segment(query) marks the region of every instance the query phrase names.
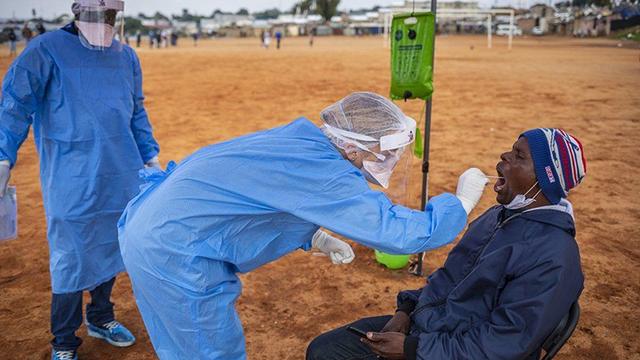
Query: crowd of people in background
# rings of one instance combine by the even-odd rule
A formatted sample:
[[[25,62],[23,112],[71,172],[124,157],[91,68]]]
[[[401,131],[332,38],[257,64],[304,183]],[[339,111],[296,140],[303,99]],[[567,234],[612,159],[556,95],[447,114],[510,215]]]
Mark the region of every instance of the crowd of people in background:
[[[168,29],[150,29],[147,33],[149,48],[161,48],[178,47],[179,33]],[[260,37],[260,45],[268,50],[274,37],[276,44],[276,49],[280,49],[283,45],[284,35],[282,31],[262,30]],[[26,22],[20,32],[26,46],[35,36],[45,33],[46,29],[41,22],[36,23],[33,29],[28,21]],[[134,42],[136,48],[140,48],[143,43],[143,31],[139,30],[133,35],[125,35],[124,39],[120,39],[119,33],[115,37],[118,41],[122,40],[128,45],[133,46]],[[8,39],[9,51],[9,56],[13,57],[17,55],[18,33],[12,28],[6,30]],[[193,42],[193,46],[197,47],[201,35],[198,31],[189,34]],[[311,48],[314,44],[315,28],[308,31],[308,43]]]
[[[25,46],[32,40],[34,36],[43,34],[47,31],[42,22],[38,22],[35,26],[35,31],[31,29],[29,22],[25,22],[25,23],[20,32],[22,37],[25,43]],[[18,36],[14,28],[9,28],[4,30],[7,34],[9,50],[9,56],[14,58],[17,54],[17,50]]]

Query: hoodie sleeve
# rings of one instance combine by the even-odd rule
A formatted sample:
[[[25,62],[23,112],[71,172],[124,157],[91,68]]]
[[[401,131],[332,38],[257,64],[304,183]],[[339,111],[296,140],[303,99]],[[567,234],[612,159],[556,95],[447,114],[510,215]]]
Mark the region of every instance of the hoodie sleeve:
[[[395,311],[400,311],[404,312],[408,315],[413,311],[416,306],[419,297],[423,289],[419,289],[417,290],[405,290],[400,292],[397,297],[397,310]]]
[[[514,276],[507,283],[490,317],[464,333],[437,332],[431,333],[421,333],[418,340],[417,359],[521,359],[537,351],[545,339],[565,315],[582,290],[583,278],[579,263],[579,257],[575,241],[570,239],[574,246],[565,246],[565,249],[551,248],[553,245],[539,249],[530,248],[525,253],[531,259],[541,259],[540,255],[555,250],[553,257],[539,260]],[[546,243],[560,242],[565,239],[547,239]]]

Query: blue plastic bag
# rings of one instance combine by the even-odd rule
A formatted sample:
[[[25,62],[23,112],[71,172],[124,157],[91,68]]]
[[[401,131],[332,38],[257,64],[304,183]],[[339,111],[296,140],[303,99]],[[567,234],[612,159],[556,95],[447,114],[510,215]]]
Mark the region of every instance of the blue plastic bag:
[[[17,237],[17,199],[15,186],[8,186],[5,196],[0,199],[0,241],[14,239]]]

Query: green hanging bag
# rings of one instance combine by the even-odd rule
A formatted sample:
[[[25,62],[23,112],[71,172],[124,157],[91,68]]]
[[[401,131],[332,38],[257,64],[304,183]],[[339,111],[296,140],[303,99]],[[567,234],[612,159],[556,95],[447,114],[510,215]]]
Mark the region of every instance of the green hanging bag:
[[[416,13],[414,14],[401,14],[393,16],[391,34],[391,98],[397,100],[413,99],[417,98],[426,100],[431,97],[433,90],[433,56],[435,32],[435,16],[431,13]]]

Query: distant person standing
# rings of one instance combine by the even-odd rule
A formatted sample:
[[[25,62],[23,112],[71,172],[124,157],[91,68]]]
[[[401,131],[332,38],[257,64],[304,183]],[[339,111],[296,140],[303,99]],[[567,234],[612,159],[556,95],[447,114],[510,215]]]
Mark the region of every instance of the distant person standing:
[[[197,31],[192,33],[192,36],[194,47],[196,47],[198,46],[199,32]]]
[[[168,31],[166,30],[162,30],[160,34],[161,34],[161,40],[162,48],[167,48],[169,44],[168,38]]]
[[[136,35],[136,48],[139,48],[141,45],[142,37],[141,39],[141,34],[140,30],[137,30]]]
[[[25,22],[25,23],[21,32],[22,32],[22,37],[23,37],[25,41],[25,45],[29,43],[33,36],[33,32],[32,31],[29,27],[28,22]]]
[[[17,38],[13,28],[11,28],[8,33],[9,45],[10,51],[9,56],[12,57],[16,56],[17,52],[16,48]]]
[[[152,48],[154,47],[155,37],[156,39],[156,34],[154,30],[150,30],[148,33],[149,39],[149,47]]]
[[[38,35],[42,35],[42,34],[46,33],[46,29],[41,21],[36,25],[36,29],[38,33]]]
[[[172,31],[170,37],[171,46],[174,47],[176,47],[177,46],[178,36],[176,32],[174,31]]]
[[[266,48],[264,49],[268,49],[271,41],[271,35],[269,31],[265,31],[263,39],[263,46]]]
[[[277,49],[280,49],[282,37],[282,33],[279,31],[278,30],[275,34],[277,46]]]
[[[314,38],[316,30],[317,29],[313,28],[309,31],[309,46],[312,47],[313,47],[314,42]]]

